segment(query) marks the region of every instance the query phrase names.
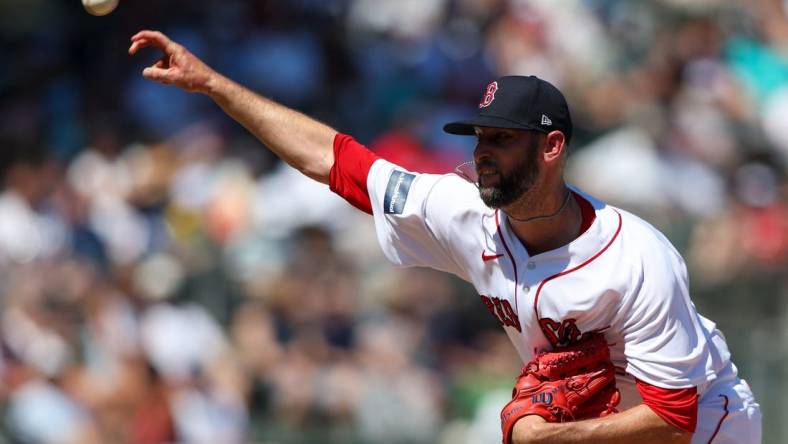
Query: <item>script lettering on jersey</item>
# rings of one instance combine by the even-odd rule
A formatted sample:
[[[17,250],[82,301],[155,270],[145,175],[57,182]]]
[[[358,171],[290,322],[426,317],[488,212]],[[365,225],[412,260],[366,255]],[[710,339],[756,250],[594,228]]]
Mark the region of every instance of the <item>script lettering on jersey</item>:
[[[554,347],[560,347],[569,345],[579,341],[582,335],[580,329],[577,327],[575,318],[569,318],[559,322],[549,318],[540,318],[539,323],[540,327],[547,338]]]
[[[498,320],[501,325],[515,328],[518,332],[522,331],[519,318],[508,300],[490,296],[480,295],[480,297],[483,303],[494,317]]]

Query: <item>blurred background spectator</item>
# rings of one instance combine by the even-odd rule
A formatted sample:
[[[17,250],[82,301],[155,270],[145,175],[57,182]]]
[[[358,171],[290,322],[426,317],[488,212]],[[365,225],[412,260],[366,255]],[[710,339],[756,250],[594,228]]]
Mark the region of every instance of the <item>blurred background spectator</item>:
[[[124,1],[109,17],[90,17],[75,0],[4,0],[0,2],[0,175],[0,441],[26,443],[477,443],[498,441],[498,416],[519,367],[514,350],[467,283],[429,270],[393,270],[378,251],[371,219],[281,163],[206,98],[144,81],[139,71],[157,55],[126,56],[130,35],[142,28],[161,29],[233,79],[354,135],[386,158],[418,171],[447,172],[470,158],[474,140],[443,135],[442,123],[471,114],[489,78],[507,74],[537,74],[566,92],[576,123],[568,180],[614,204],[639,213],[667,233],[689,262],[695,302],[725,333],[741,373],[749,380],[764,410],[765,442],[788,442],[788,424],[782,414],[788,364],[788,1],[775,0],[287,0]]]

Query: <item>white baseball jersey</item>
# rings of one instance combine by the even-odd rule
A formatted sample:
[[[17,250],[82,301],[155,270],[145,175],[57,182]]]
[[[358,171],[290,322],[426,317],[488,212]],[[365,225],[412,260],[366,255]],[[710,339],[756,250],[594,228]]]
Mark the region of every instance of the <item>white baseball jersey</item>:
[[[611,347],[611,357],[617,369],[617,385],[622,395],[622,410],[644,402],[635,380],[663,389],[697,388],[698,413],[693,442],[760,442],[760,413],[746,382],[738,378],[723,336],[711,321],[699,315],[689,297],[687,271],[681,256],[661,233],[640,218],[576,191],[576,197],[591,213],[594,221],[579,237],[563,247],[532,256],[515,235],[503,213],[484,206],[476,186],[455,174],[440,175],[412,173],[380,158],[370,166],[365,180],[378,239],[386,258],[399,266],[425,266],[452,273],[473,285],[487,309],[498,319],[524,363],[532,359],[535,353],[578,340],[584,332],[602,331]]]

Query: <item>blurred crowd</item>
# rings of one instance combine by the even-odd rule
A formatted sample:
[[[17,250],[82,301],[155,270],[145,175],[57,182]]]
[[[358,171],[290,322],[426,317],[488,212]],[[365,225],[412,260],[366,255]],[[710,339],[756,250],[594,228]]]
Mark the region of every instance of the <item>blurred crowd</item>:
[[[688,261],[696,305],[725,331],[736,363],[764,408],[766,442],[786,442],[788,427],[780,416],[788,362],[788,116],[788,0],[455,0],[123,1],[109,17],[90,17],[72,0],[6,0],[0,3],[0,143],[0,441],[18,443],[475,443],[499,441],[498,413],[507,398],[519,366],[514,350],[467,283],[433,271],[391,268],[378,250],[371,218],[281,163],[207,99],[143,80],[139,71],[158,56],[151,51],[127,57],[128,38],[142,28],[161,29],[227,76],[356,137],[384,157],[414,171],[449,172],[471,157],[474,140],[442,134],[443,123],[472,114],[486,84],[500,74],[534,74],[553,82],[567,95],[575,125],[567,180],[585,191],[641,215],[667,233]]]

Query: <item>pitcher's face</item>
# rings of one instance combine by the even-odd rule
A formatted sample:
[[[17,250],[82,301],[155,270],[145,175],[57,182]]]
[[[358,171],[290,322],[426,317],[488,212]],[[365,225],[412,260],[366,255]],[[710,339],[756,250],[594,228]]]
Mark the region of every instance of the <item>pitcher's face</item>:
[[[474,153],[474,159],[478,176],[478,184],[481,198],[488,207],[497,209],[512,204],[525,193],[532,188],[536,181],[540,171],[539,162],[539,147],[545,138],[544,134],[534,131],[483,127],[476,127],[476,133],[478,140]]]

